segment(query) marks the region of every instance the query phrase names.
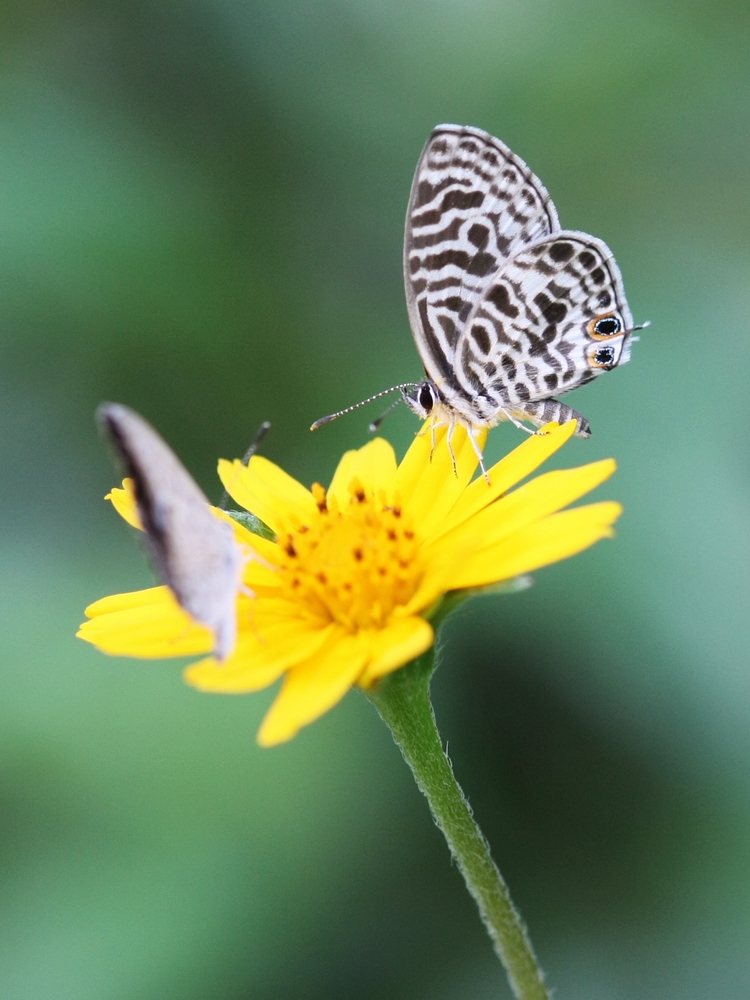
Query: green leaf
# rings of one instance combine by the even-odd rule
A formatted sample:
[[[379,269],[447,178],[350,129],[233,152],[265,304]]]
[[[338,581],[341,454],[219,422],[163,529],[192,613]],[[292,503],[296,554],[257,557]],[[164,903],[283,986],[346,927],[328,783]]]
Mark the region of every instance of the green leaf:
[[[246,528],[252,533],[271,541],[276,541],[276,534],[261,520],[255,515],[246,511],[226,510],[225,512],[234,520]]]

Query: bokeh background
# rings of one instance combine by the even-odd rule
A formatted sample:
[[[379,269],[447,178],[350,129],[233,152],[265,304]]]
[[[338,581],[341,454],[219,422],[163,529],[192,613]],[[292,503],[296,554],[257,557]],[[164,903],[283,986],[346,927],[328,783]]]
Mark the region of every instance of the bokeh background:
[[[504,139],[544,179],[565,225],[604,237],[619,259],[636,319],[652,321],[628,365],[571,397],[593,424],[594,438],[569,444],[557,464],[570,465],[614,454],[621,470],[598,494],[626,504],[616,540],[539,574],[531,592],[476,602],[450,625],[434,698],[451,757],[527,921],[557,997],[583,1000],[747,998],[750,987],[750,447],[747,440],[750,328],[750,6],[737,0],[275,0],[4,0],[0,18],[0,995],[13,1000],[278,1000],[482,1000],[510,995],[462,883],[384,726],[357,693],[287,746],[261,752],[253,737],[272,692],[234,699],[199,695],[180,684],[181,663],[110,660],[72,637],[85,605],[103,594],[149,585],[151,574],[132,535],[101,497],[117,479],[92,419],[101,399],[128,402],[159,427],[212,498],[219,498],[216,457],[241,455],[264,418],[274,422],[263,452],[306,482],[327,480],[342,449],[363,445],[377,406],[309,435],[312,419],[421,372],[406,318],[400,269],[403,219],[414,166],[431,127],[444,120],[481,126]],[[417,425],[403,407],[383,427],[401,453]],[[491,434],[491,458],[520,442],[508,424]]]

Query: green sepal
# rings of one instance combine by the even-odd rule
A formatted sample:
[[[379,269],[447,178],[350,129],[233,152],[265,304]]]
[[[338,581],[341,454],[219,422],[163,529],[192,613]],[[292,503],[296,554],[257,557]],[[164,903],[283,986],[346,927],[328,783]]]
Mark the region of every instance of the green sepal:
[[[261,520],[255,515],[246,511],[226,510],[225,513],[252,533],[271,541],[276,541],[276,534]]]
[[[425,612],[424,616],[432,625],[436,632],[451,613],[464,603],[471,598],[478,596],[516,593],[529,588],[533,583],[532,577],[528,575],[521,575],[508,580],[480,587],[451,591],[440,598]]]
[[[533,578],[529,575],[520,575],[511,579],[476,588],[472,588],[467,591],[467,596],[469,597],[499,594],[508,594],[520,592],[529,588],[533,585]]]

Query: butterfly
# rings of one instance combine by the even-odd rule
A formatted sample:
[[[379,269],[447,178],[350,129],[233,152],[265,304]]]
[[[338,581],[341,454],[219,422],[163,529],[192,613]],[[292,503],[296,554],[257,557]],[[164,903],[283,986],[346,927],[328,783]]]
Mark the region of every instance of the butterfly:
[[[208,500],[174,453],[156,431],[136,412],[123,405],[109,403],[98,407],[97,418],[114,447],[133,482],[136,502],[148,549],[159,577],[172,591],[178,603],[198,622],[206,626],[214,635],[214,654],[218,660],[225,660],[234,649],[236,638],[236,596],[242,587],[241,576],[243,557],[229,524],[218,519],[211,511]]]
[[[628,361],[634,327],[617,264],[606,243],[585,233],[561,229],[556,209],[542,183],[504,143],[478,128],[442,124],[432,132],[418,162],[407,210],[404,246],[404,274],[410,327],[427,376],[422,382],[396,385],[406,403],[422,420],[432,417],[432,430],[446,424],[448,447],[457,424],[466,427],[484,472],[481,452],[474,436],[477,429],[509,420],[525,431],[524,421],[539,428],[550,421],[576,421],[576,435],[590,437],[589,422],[578,412],[555,398]]]

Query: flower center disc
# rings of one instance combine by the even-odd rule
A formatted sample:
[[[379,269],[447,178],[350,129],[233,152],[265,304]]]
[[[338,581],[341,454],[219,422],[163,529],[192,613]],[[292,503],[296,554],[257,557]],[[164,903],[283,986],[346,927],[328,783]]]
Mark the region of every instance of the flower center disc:
[[[422,576],[415,533],[410,521],[397,506],[389,506],[373,497],[355,479],[349,487],[349,502],[342,511],[334,501],[328,502],[323,486],[314,483],[313,490],[320,514],[313,524],[300,526],[278,538],[284,557],[281,566],[297,601],[302,600],[316,616],[338,623],[352,632],[362,628],[383,628],[396,607],[407,603],[416,589]]]

